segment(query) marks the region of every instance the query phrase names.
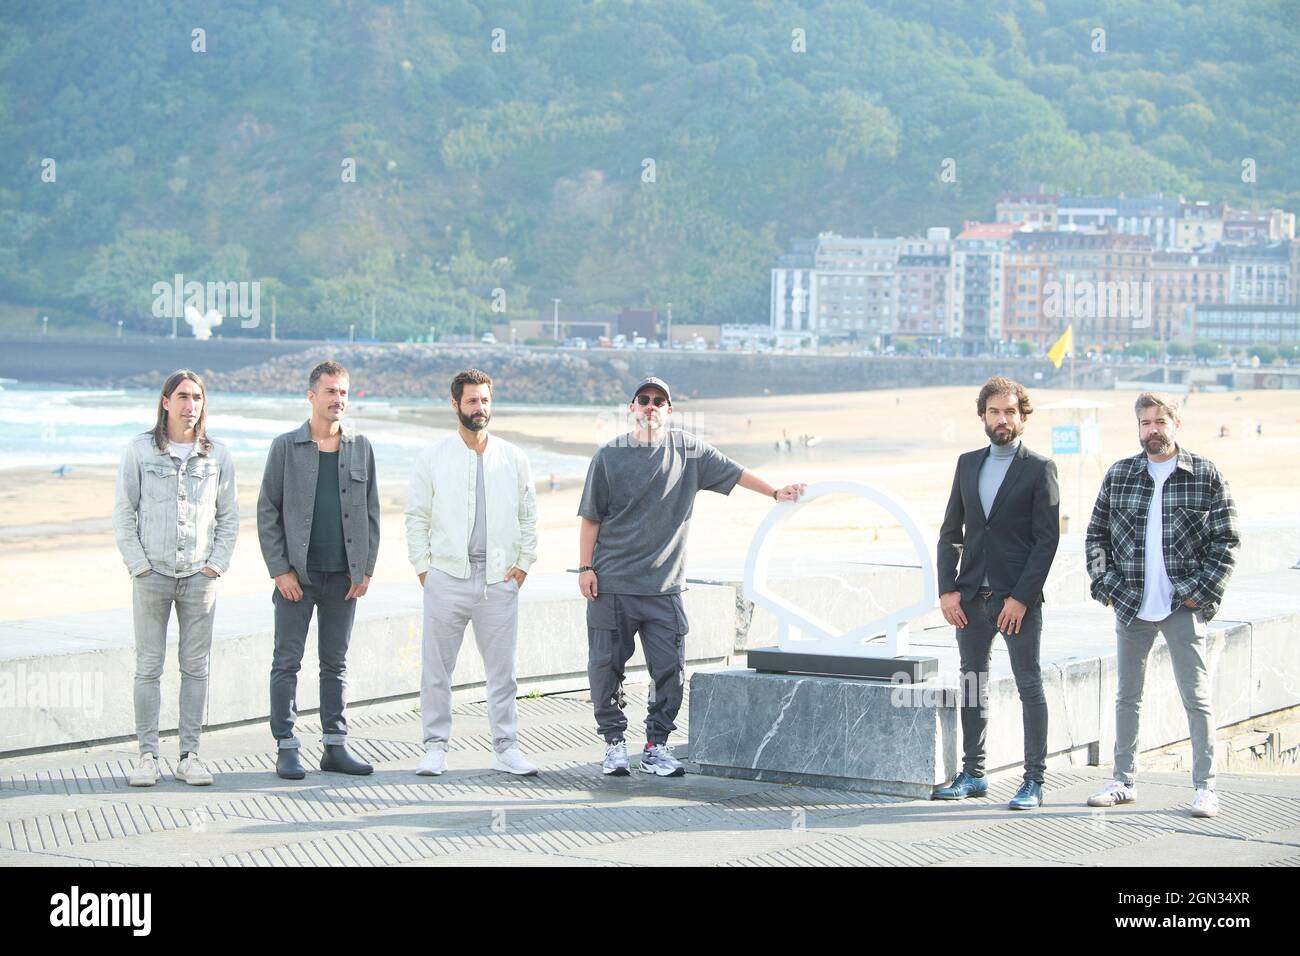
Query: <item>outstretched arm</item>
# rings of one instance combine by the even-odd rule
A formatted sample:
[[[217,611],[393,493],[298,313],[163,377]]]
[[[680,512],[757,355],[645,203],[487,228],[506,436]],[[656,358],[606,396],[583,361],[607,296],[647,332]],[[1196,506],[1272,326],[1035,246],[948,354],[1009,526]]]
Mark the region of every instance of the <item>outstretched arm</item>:
[[[742,487],[778,501],[797,501],[806,491],[806,483],[795,483],[776,489],[750,470],[744,470],[736,483]]]

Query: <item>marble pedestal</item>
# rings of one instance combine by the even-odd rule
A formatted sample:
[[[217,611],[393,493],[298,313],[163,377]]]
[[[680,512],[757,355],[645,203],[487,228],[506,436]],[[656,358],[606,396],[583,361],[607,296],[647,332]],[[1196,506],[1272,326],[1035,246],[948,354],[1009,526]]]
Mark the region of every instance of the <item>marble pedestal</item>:
[[[747,669],[694,674],[691,684],[690,757],[705,774],[849,789],[926,798],[944,772],[944,742],[960,738],[954,690],[831,677],[760,673]]]

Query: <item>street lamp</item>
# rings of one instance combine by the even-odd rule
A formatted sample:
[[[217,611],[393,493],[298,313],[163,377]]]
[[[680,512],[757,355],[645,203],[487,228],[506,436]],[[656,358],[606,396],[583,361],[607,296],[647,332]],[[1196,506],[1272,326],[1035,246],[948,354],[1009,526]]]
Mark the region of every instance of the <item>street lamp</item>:
[[[554,309],[553,318],[553,337],[557,345],[560,340],[559,331],[558,310],[558,306],[561,300],[558,298],[553,298]]]

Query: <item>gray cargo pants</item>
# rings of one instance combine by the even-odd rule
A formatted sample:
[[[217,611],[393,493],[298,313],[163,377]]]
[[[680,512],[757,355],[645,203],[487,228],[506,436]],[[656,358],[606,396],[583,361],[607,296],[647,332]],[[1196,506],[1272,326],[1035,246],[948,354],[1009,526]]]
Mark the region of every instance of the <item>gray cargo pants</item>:
[[[598,732],[609,744],[623,739],[628,726],[624,706],[623,684],[625,667],[635,650],[634,636],[639,633],[652,684],[646,722],[647,741],[660,745],[667,743],[683,700],[685,656],[684,639],[689,627],[680,594],[644,595],[614,594],[602,591],[596,599],[588,602],[587,615],[589,650],[588,675]]]

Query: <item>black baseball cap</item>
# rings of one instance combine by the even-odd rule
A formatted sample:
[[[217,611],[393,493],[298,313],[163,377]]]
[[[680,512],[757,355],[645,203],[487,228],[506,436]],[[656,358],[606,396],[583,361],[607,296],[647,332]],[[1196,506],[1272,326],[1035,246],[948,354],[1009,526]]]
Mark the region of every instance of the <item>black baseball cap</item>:
[[[637,386],[633,394],[633,399],[646,387],[652,386],[662,390],[666,397],[670,406],[672,405],[672,399],[670,390],[666,382],[659,378],[654,376],[650,376],[642,380]]]

